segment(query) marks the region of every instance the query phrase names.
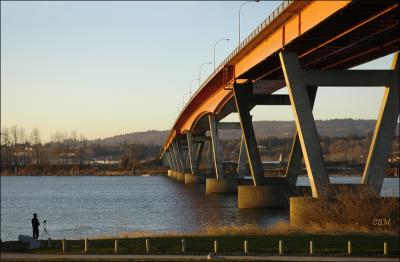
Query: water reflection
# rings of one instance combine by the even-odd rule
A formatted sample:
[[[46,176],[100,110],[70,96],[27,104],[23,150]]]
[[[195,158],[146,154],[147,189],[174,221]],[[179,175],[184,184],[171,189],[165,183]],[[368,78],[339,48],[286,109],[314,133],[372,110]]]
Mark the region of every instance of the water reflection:
[[[30,218],[34,212],[38,213],[41,219],[48,219],[47,227],[52,238],[82,238],[87,236],[116,234],[128,231],[183,232],[192,232],[202,230],[206,225],[217,227],[231,225],[256,224],[263,227],[281,220],[288,220],[288,211],[282,210],[258,210],[248,209],[238,210],[237,205],[237,194],[222,195],[218,194],[206,195],[204,186],[184,186],[166,177],[1,177],[1,236],[2,240],[16,239],[19,234],[31,234]],[[385,179],[383,194],[398,194],[398,187],[399,179],[395,180]],[[307,184],[308,178],[299,178],[299,184]],[[352,181],[359,178],[347,178],[340,181]],[[37,191],[31,190],[38,187]]]

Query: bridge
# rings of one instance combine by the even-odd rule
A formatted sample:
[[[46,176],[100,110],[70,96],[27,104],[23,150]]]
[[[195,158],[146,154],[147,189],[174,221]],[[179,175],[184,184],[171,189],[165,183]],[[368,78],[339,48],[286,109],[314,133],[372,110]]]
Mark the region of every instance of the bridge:
[[[400,37],[399,30],[399,5],[397,1],[387,0],[348,0],[342,1],[285,1],[254,30],[216,69],[201,85],[185,106],[176,120],[163,147],[161,157],[170,170],[168,174],[187,184],[206,182],[206,193],[238,192],[238,208],[285,207],[290,203],[292,217],[292,205],[300,209],[305,202],[335,195],[327,174],[313,114],[313,106],[318,88],[353,87],[385,87],[382,101],[362,179],[362,185],[379,196],[381,190],[391,146],[394,139],[399,113],[399,62],[398,57]],[[253,127],[250,110],[258,105],[270,105],[291,106],[296,128],[285,176],[265,177]],[[219,134],[220,129],[237,129],[241,131],[242,137],[236,174],[225,173]],[[347,70],[353,67],[395,52],[391,70]],[[312,198],[296,198],[296,183],[303,159],[311,187]],[[238,113],[240,122],[220,122],[231,113]],[[207,166],[211,173],[200,172],[198,164],[207,155]],[[246,165],[248,165],[252,183],[247,183],[242,179],[246,174]],[[288,91],[288,95],[274,93],[285,86]],[[331,101],[337,105],[341,101]]]

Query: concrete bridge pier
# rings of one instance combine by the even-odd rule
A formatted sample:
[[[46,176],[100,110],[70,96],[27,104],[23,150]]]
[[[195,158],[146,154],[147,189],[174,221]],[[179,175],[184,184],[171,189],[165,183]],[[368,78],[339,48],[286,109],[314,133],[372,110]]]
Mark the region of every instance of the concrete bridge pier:
[[[203,136],[194,136],[190,130],[186,135],[187,137],[188,156],[189,168],[189,172],[185,172],[184,177],[184,184],[187,185],[201,184],[204,180],[203,176],[200,174],[199,169],[198,167],[201,160],[203,148],[204,148],[205,137]]]
[[[185,163],[183,157],[182,147],[178,138],[175,138],[175,139],[172,144],[172,150],[175,161],[175,164],[176,168],[173,173],[172,178],[177,181],[180,182],[184,181],[184,175],[183,175],[185,171]],[[182,178],[183,176],[183,180]]]
[[[206,178],[206,192],[207,194],[216,193],[233,193],[237,192],[238,184],[238,183],[237,179],[217,178]]]
[[[295,119],[297,132],[295,143],[300,144],[311,186],[312,197],[291,197],[290,202],[290,220],[293,225],[301,224],[307,221],[307,216],[317,205],[320,198],[331,198],[334,202],[335,196],[326,173],[315,124],[312,113],[312,105],[308,94],[309,86],[319,86],[323,87],[340,86],[380,87],[385,86],[383,98],[365,167],[361,186],[366,188],[379,201],[383,180],[392,142],[395,137],[395,130],[399,113],[399,67],[398,52],[394,57],[391,70],[310,70],[302,69],[296,53],[283,52],[279,54]]]
[[[253,209],[261,208],[284,208],[289,206],[289,198],[293,192],[288,185],[277,185],[259,186],[255,186],[252,185],[248,186],[238,186],[238,208],[255,208]]]
[[[169,147],[167,151],[167,156],[170,161],[169,160],[170,165],[170,169],[168,171],[168,177],[175,180],[175,178],[176,170],[178,169],[177,164],[175,157],[175,155],[172,147]]]
[[[206,178],[206,194],[215,193],[233,193],[237,192],[237,179],[227,178],[224,177],[223,168],[222,153],[220,145],[219,137],[218,132],[218,123],[216,117],[213,113],[209,115],[209,120],[211,139],[212,150],[214,162],[214,166],[216,178]]]
[[[244,185],[238,187],[238,208],[283,208],[288,206],[289,198],[293,192],[292,188],[288,183],[288,179],[284,177],[265,177],[264,174],[261,160],[257,146],[256,138],[254,132],[250,111],[256,104],[267,105],[290,105],[289,98],[284,95],[258,95],[253,93],[253,84],[249,82],[250,83],[238,84],[235,83],[233,88],[236,107],[239,115],[242,134],[242,140],[243,148],[246,154],[253,180],[253,185]],[[238,166],[238,173],[243,173],[243,167]],[[240,160],[244,152],[241,152]]]
[[[166,157],[168,161],[168,165],[170,169],[168,171],[168,177],[172,179],[176,179],[176,170],[178,169],[176,161],[173,150],[171,147],[167,150],[165,158]]]
[[[180,183],[185,183],[185,173],[179,172],[177,172],[176,177],[176,181]]]
[[[185,180],[185,184],[205,184],[205,180],[206,174],[201,173],[199,169],[200,164],[203,159],[205,145],[207,141],[207,138],[204,133],[203,135],[199,136],[196,137],[195,141],[198,141],[198,148],[196,153],[197,153],[195,162],[196,170],[197,173],[193,174],[196,175],[193,180],[189,175],[188,181]]]
[[[208,137],[206,142],[207,146],[206,156],[205,167],[205,172],[204,176],[206,177],[210,177],[212,173],[212,178],[214,175],[213,159],[213,155],[212,142],[210,137]]]
[[[198,175],[187,173],[185,173],[185,176],[184,181],[185,185],[204,184],[204,178]]]

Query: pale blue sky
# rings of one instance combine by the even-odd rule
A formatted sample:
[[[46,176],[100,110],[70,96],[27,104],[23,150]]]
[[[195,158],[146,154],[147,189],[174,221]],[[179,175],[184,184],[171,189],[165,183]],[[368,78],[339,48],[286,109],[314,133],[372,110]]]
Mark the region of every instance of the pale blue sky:
[[[236,47],[238,35],[238,9],[242,2],[91,2],[7,2],[1,1],[1,125],[9,127],[13,125],[23,126],[28,131],[38,126],[46,140],[56,131],[76,130],[89,138],[95,138],[151,129],[165,130],[170,128],[178,110],[182,105],[183,94],[189,91],[190,80],[198,76],[199,65],[203,62],[213,60],[213,45],[218,39],[228,37],[232,41],[220,43],[217,47],[217,65]],[[376,119],[383,88],[331,88],[319,90],[315,107],[315,119],[350,118]],[[243,40],[281,1],[248,3],[242,10],[241,32]],[[255,120],[292,120],[291,107],[258,107],[252,111]],[[391,55],[362,67],[369,68],[390,68]],[[210,74],[212,65],[203,66],[202,80]]]

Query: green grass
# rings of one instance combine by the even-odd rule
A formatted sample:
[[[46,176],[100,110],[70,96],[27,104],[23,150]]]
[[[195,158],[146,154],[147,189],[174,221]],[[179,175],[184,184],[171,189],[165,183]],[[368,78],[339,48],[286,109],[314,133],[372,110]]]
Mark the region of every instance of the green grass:
[[[293,234],[254,236],[236,235],[238,236],[185,236],[186,254],[202,255],[213,252],[213,241],[218,240],[218,252],[222,255],[243,255],[243,241],[247,239],[249,246],[249,255],[278,255],[278,241],[282,240],[284,244],[284,254],[289,255],[308,255],[309,249],[309,241],[312,240],[314,244],[314,255],[327,255],[340,256],[347,255],[347,241],[352,241],[352,255],[359,256],[383,256],[383,243],[387,241],[389,248],[388,256],[399,256],[399,239],[397,235],[346,234],[307,234],[293,233]],[[172,237],[163,236],[161,237],[149,237],[150,241],[150,254],[181,254],[181,237],[176,236]],[[27,250],[28,245],[13,241],[2,242],[1,252],[40,253],[45,253],[50,254],[61,253],[61,240],[52,240],[52,247],[33,250]],[[124,238],[119,240],[119,254],[146,254],[145,242],[145,238]],[[108,239],[100,239],[98,240],[89,240],[89,254],[114,254],[114,240]],[[67,254],[82,254],[84,247],[84,240],[67,240]],[[48,241],[43,241],[44,246]]]

